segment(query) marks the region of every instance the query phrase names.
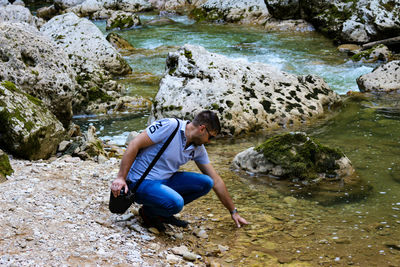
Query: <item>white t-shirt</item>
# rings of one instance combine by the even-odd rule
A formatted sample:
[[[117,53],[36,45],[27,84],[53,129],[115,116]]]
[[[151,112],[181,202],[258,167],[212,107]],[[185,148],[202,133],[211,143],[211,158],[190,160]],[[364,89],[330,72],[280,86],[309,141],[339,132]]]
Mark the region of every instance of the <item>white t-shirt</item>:
[[[201,164],[209,164],[209,158],[204,145],[198,146],[191,145],[185,149],[186,141],[185,131],[188,121],[179,120],[180,126],[173,139],[150,172],[146,177],[146,179],[155,180],[162,180],[170,178],[178,170],[180,166],[191,160]],[[154,144],[144,149],[140,150],[128,173],[127,180],[134,182],[139,179],[155,157],[169,137],[175,129],[177,125],[177,120],[172,118],[166,118],[154,122],[146,128],[146,132]]]

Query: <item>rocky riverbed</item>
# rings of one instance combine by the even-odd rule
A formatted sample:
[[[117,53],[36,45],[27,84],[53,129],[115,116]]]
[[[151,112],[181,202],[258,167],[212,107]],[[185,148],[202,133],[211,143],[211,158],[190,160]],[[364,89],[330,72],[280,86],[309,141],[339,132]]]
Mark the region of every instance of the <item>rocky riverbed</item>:
[[[155,229],[143,229],[137,215],[137,207],[132,207],[130,212],[120,216],[111,214],[108,210],[109,186],[119,167],[119,160],[113,158],[101,165],[92,161],[83,161],[76,157],[65,156],[57,159],[53,158],[47,161],[10,160],[15,173],[9,177],[8,181],[0,184],[0,197],[1,201],[0,218],[0,265],[15,266],[27,265],[36,266],[45,264],[50,266],[63,265],[98,265],[165,266],[169,264],[177,264],[181,266],[204,266],[204,258],[194,253],[192,247],[196,243],[187,240],[196,240],[207,234],[198,227],[202,224],[192,217],[185,218],[192,222],[191,226],[183,231],[169,226],[166,233],[159,234]]]

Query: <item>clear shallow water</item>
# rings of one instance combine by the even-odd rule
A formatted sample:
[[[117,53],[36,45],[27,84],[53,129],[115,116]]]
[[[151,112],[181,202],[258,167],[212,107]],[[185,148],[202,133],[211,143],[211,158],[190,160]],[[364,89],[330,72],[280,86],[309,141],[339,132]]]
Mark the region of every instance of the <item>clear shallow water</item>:
[[[268,136],[252,136],[235,140],[219,140],[208,148],[211,159],[225,181],[243,216],[250,221],[251,225],[235,232],[229,217],[212,192],[201,200],[186,207],[184,213],[194,214],[206,222],[211,232],[209,241],[230,246],[230,251],[216,261],[235,266],[272,266],[291,263],[300,266],[342,266],[346,265],[365,266],[400,266],[400,156],[400,101],[392,98],[373,97],[364,101],[350,101],[332,118],[326,121],[317,122],[314,126],[302,129],[326,145],[342,149],[350,159],[361,178],[373,187],[371,194],[360,201],[324,207],[309,200],[299,199],[295,204],[287,204],[285,196],[279,193],[262,177],[247,177],[231,169],[231,161],[236,154],[265,140]],[[154,77],[146,80],[135,78],[122,80],[129,88],[129,94],[145,95],[151,98],[157,93],[158,80],[163,74],[167,52],[186,43],[201,45],[210,51],[233,57],[240,57],[269,64],[288,72],[299,74],[313,73],[323,77],[332,89],[343,95],[350,90],[358,91],[355,79],[365,73],[371,72],[374,66],[349,62],[347,58],[338,52],[331,42],[315,33],[266,33],[260,29],[233,25],[198,25],[184,17],[172,17],[177,23],[165,26],[144,26],[118,33],[130,41],[133,46],[147,52],[125,56],[136,73]],[[95,125],[101,137],[123,144],[129,131],[143,129],[147,121],[146,113],[140,113],[117,118],[86,118],[75,120],[84,127],[90,122]],[[96,25],[104,31],[105,23],[100,21]],[[150,20],[156,16],[146,15],[141,20]],[[148,53],[146,49],[153,49],[159,52]],[[207,249],[207,241],[199,249]],[[186,169],[195,170],[190,164]]]

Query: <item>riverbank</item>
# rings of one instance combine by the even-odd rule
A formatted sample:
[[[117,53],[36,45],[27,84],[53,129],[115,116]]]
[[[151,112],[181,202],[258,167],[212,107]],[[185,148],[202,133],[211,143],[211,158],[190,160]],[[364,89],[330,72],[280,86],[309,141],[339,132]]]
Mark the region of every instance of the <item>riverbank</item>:
[[[177,264],[181,266],[204,266],[204,259],[191,252],[190,244],[185,236],[193,236],[198,221],[192,217],[186,218],[192,222],[191,226],[184,230],[168,227],[168,232],[161,234],[151,229],[142,228],[136,212],[138,207],[132,207],[130,212],[120,216],[112,214],[108,211],[109,185],[119,169],[119,160],[112,158],[103,164],[99,164],[92,161],[83,161],[78,158],[66,156],[58,159],[53,158],[47,161],[29,161],[12,159],[11,164],[15,172],[6,182],[0,184],[0,197],[1,201],[0,218],[0,265],[13,266],[38,266],[46,264],[50,266],[65,265],[97,265],[164,266],[171,264]],[[172,248],[185,246],[187,251],[180,249]]]

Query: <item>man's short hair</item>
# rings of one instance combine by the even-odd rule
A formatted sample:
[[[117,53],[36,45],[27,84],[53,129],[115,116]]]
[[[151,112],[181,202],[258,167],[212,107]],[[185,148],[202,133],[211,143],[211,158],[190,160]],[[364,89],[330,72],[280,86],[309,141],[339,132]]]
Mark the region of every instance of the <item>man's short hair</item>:
[[[217,114],[211,111],[207,110],[203,110],[195,116],[194,121],[193,119],[193,124],[197,126],[204,125],[206,126],[208,130],[213,132],[220,133],[221,129],[220,122],[218,117]]]

